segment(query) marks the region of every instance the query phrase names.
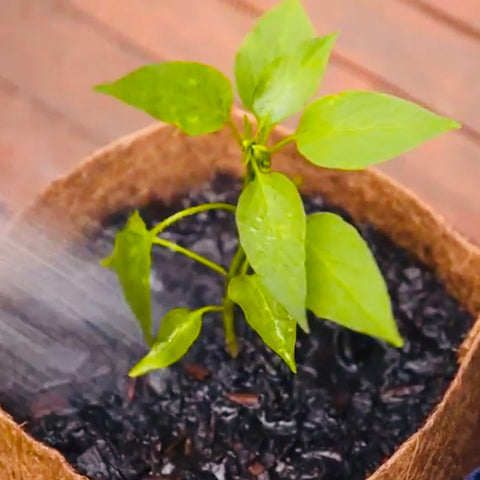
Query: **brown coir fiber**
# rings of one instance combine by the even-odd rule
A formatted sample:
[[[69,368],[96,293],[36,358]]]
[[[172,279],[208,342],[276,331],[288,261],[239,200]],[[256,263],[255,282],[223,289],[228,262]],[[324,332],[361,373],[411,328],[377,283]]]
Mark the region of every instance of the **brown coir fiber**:
[[[0,408],[0,480],[86,480],[83,476],[77,475],[62,456],[54,450],[45,446],[34,440],[29,436],[6,414]]]
[[[14,228],[33,220],[47,223],[52,230],[74,237],[96,230],[105,216],[127,208],[144,205],[153,200],[171,201],[175,197],[212,178],[220,171],[241,176],[242,169],[237,146],[226,129],[210,136],[186,137],[173,127],[158,125],[125,138],[95,153],[69,175],[54,182],[16,221]],[[365,220],[385,232],[398,244],[408,249],[433,268],[452,294],[474,315],[480,315],[480,251],[452,230],[416,197],[386,177],[374,171],[342,172],[319,169],[307,164],[291,145],[274,157],[274,168],[292,176],[299,176],[303,179],[302,188],[305,193],[320,193],[331,203],[343,206],[356,220]],[[459,480],[480,462],[480,318],[461,347],[459,370],[443,399],[421,429],[403,444],[368,480]],[[74,474],[57,453],[32,440],[7,416],[0,411],[0,480],[70,480],[83,478]],[[289,133],[279,127],[273,135],[276,141]],[[242,112],[235,112],[236,121],[240,121]]]

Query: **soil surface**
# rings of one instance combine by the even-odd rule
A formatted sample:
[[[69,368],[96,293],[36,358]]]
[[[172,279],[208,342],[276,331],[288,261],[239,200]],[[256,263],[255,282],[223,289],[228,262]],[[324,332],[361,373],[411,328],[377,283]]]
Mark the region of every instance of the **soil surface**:
[[[232,479],[292,480],[297,479],[360,480],[375,469],[410,435],[419,427],[442,396],[456,371],[456,349],[474,320],[446,292],[428,268],[368,225],[356,225],[372,249],[388,284],[400,330],[405,339],[405,346],[398,350],[325,321],[310,317],[312,333],[308,336],[299,332],[296,351],[298,374],[294,376],[278,357],[271,352],[245,323],[239,311],[237,328],[242,350],[236,359],[229,358],[223,348],[222,323],[217,313],[206,318],[200,338],[183,360],[174,366],[131,384],[124,377],[108,379],[99,398],[92,399],[87,393],[70,397],[68,408],[29,422],[26,427],[35,437],[60,450],[79,471],[93,480]],[[160,313],[177,306],[197,307],[218,302],[222,294],[222,277],[180,255],[159,248],[155,249],[152,279],[156,308]],[[168,230],[168,237],[226,266],[237,244],[233,215],[225,212],[208,212],[186,220]],[[143,215],[151,225],[181,207],[212,201],[236,202],[240,186],[230,178],[218,178],[214,183],[177,202],[174,209],[155,204],[143,210]],[[127,212],[109,220],[103,234],[92,242],[92,249],[103,255],[111,249],[113,231],[123,225]],[[327,210],[347,215],[317,199],[306,199],[307,212]]]

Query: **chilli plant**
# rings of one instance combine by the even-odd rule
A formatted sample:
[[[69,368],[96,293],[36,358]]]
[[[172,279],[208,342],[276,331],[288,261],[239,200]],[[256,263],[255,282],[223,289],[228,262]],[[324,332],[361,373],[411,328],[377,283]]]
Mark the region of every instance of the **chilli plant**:
[[[117,234],[113,254],[102,263],[116,271],[126,300],[138,321],[151,350],[129,373],[132,377],[172,364],[184,355],[199,335],[204,315],[219,311],[223,319],[227,350],[234,356],[238,351],[234,328],[234,306],[240,306],[248,323],[271,349],[283,359],[292,371],[296,371],[294,354],[297,325],[309,333],[306,311],[311,310],[316,316],[386,341],[399,348],[403,343],[392,314],[387,288],[374,258],[356,229],[333,213],[316,213],[307,217],[296,184],[282,173],[272,171],[272,156],[288,144],[295,143],[300,153],[310,162],[320,167],[355,171],[392,158],[447,130],[459,128],[459,124],[407,101],[386,94],[363,91],[350,91],[320,98],[306,105],[318,87],[338,33],[318,38],[299,0],[285,0],[261,18],[242,43],[235,60],[235,79],[239,95],[246,109],[254,114],[255,123],[245,114],[242,133],[231,117],[233,94],[230,80],[213,67],[194,62],[164,62],[142,67],[114,82],[97,86],[95,90],[115,97],[181,129],[187,136],[208,134],[229,126],[237,143],[245,169],[244,186],[237,205],[209,203],[185,209],[167,218],[149,230],[137,211],[130,217],[125,228]],[[188,256],[225,277],[225,293],[218,305],[208,305],[196,310],[177,308],[168,312],[162,320],[156,338],[152,336],[150,276],[151,250],[155,244]],[[235,215],[240,244],[227,269],[161,236],[166,228],[187,216],[212,209],[224,209]],[[268,138],[276,124],[299,112],[301,117],[295,133],[272,145]]]

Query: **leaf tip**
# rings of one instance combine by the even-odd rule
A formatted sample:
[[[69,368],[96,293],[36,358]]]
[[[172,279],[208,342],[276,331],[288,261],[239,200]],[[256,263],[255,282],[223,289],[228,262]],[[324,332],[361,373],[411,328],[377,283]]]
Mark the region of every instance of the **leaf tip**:
[[[290,356],[286,357],[285,356],[284,360],[290,369],[294,374],[297,374],[297,370],[296,363],[294,358]]]
[[[147,231],[146,229],[146,225],[140,214],[138,210],[135,210],[128,219],[127,222],[127,228],[134,229],[134,230]]]
[[[152,350],[147,355],[140,360],[130,371],[127,375],[131,378],[135,378],[146,374],[153,370],[160,369],[164,366],[154,366],[151,361],[151,356]]]
[[[277,350],[276,352],[282,359],[289,368],[295,375],[297,372],[297,368],[295,358],[294,347],[295,349],[295,344],[293,344],[292,349],[287,349]]]
[[[99,262],[102,267],[111,268],[112,266],[113,258],[113,254],[100,260],[100,262]]]
[[[138,210],[134,210],[130,217],[129,216],[128,222],[132,222],[143,221],[140,214]]]
[[[110,89],[111,83],[102,83],[104,84],[100,84],[93,86],[93,90],[96,92],[101,93],[106,93],[106,94],[110,93]]]
[[[393,347],[394,346],[396,348],[402,348],[404,345],[404,340],[398,332],[396,332],[396,333],[389,341]]]
[[[132,368],[128,374],[128,375],[130,378],[134,378],[138,377],[142,375],[147,372],[142,371],[141,364],[142,363],[139,363]]]
[[[341,33],[341,32],[342,31],[338,30],[333,32],[332,33],[327,35],[327,39],[328,37],[332,42],[336,40]]]
[[[297,322],[301,328],[306,334],[310,334],[310,329],[308,321],[306,317],[303,317],[301,321],[299,319]]]
[[[462,124],[452,119],[449,119],[449,124],[448,122],[449,129],[453,130],[457,130],[462,128]]]

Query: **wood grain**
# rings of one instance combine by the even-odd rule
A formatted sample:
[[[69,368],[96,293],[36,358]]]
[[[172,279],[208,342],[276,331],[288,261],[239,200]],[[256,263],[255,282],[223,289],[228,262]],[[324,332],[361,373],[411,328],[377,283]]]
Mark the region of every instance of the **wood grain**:
[[[462,0],[455,2],[451,0],[397,0],[410,5],[414,8],[421,10],[425,15],[434,17],[456,29],[461,33],[477,38],[480,37],[480,5],[478,0]]]
[[[129,51],[123,46],[106,38],[87,22],[75,15],[62,0],[17,0],[3,2],[0,26],[0,43],[1,75],[27,94],[38,98],[73,122],[82,125],[90,134],[90,138],[99,146],[120,136],[153,122],[145,115],[92,91],[92,86],[107,79],[116,77],[149,61],[147,57],[142,58],[136,53]]]
[[[157,59],[199,61],[213,65],[232,78],[235,53],[242,39],[255,22],[254,17],[232,8],[229,4],[219,0],[202,0],[202,2],[192,2],[188,0],[170,0],[155,2],[148,0],[71,0],[71,4],[79,11],[94,18],[103,27],[111,29],[106,35],[121,35],[124,40],[141,47],[145,53]],[[375,87],[370,80],[353,73],[346,71],[344,67],[334,65],[329,67],[323,83],[323,91],[337,92],[348,85],[352,88],[363,89],[371,89]]]
[[[53,178],[61,174],[65,174],[78,163],[78,159],[87,154],[95,147],[94,143],[80,134],[67,124],[62,117],[42,108],[26,98],[15,89],[0,82],[0,103],[2,111],[0,117],[0,196],[2,201],[8,202],[9,208],[17,209],[22,207],[42,189],[46,187]]]

